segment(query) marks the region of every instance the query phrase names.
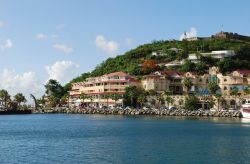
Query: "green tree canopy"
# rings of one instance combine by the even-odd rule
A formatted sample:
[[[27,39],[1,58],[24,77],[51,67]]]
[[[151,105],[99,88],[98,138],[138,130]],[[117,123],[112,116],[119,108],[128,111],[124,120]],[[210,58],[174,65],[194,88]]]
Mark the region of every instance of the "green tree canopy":
[[[18,93],[14,96],[14,100],[20,105],[22,102],[26,102],[27,101],[25,97],[22,93]]]

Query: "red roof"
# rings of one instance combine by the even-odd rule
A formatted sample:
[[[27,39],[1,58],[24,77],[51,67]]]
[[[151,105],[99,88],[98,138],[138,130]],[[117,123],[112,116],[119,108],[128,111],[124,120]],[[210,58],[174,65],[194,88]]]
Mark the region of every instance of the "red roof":
[[[236,70],[241,74],[247,74],[245,75],[250,74],[250,70]]]
[[[178,72],[174,70],[168,70],[164,71],[158,71],[154,72],[149,75],[146,76],[153,76],[151,77],[155,76],[159,76],[163,75],[168,76],[179,75],[177,76],[182,76],[187,72]],[[154,74],[157,72],[161,73],[159,74],[161,75]]]

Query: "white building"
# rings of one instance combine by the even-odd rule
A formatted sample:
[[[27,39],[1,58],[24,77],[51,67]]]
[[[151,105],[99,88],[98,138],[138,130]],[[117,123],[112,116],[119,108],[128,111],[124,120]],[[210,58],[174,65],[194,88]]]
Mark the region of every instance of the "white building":
[[[168,63],[165,64],[165,67],[178,66],[180,66],[184,64],[184,60],[178,61],[179,60],[175,60],[173,61],[172,61]]]
[[[164,56],[168,54],[161,52],[163,51],[154,51],[156,52],[152,52],[152,56]]]
[[[200,55],[205,56],[211,56],[213,58],[218,59],[222,59],[234,56],[237,54],[233,51],[235,50],[220,50],[218,51],[214,51],[207,53],[200,53]],[[195,54],[189,54],[188,59],[189,60],[194,63],[197,63],[200,59],[199,55]]]

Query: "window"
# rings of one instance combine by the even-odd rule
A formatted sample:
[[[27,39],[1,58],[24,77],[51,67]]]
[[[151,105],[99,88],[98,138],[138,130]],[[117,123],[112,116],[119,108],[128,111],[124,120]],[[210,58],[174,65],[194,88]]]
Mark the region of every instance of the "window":
[[[224,86],[224,90],[227,90],[227,88],[228,87]]]
[[[202,82],[202,79],[199,79],[200,82]]]
[[[224,79],[224,82],[228,81],[226,80],[228,79]]]

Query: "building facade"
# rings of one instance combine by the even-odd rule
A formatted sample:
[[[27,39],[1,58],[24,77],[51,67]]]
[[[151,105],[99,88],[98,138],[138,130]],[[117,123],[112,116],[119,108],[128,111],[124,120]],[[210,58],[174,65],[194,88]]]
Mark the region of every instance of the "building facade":
[[[70,91],[71,103],[71,104],[76,106],[80,103],[85,106],[90,106],[99,107],[112,105],[121,106],[123,105],[123,101],[122,96],[125,92],[125,88],[129,86],[135,86],[140,87],[141,83],[132,76],[127,74],[123,72],[113,72],[115,73],[106,74],[102,76],[97,77],[93,77],[87,78],[84,82],[78,83],[74,83],[72,86],[72,90]],[[111,98],[111,96],[115,96],[119,97],[119,99],[113,98]]]

